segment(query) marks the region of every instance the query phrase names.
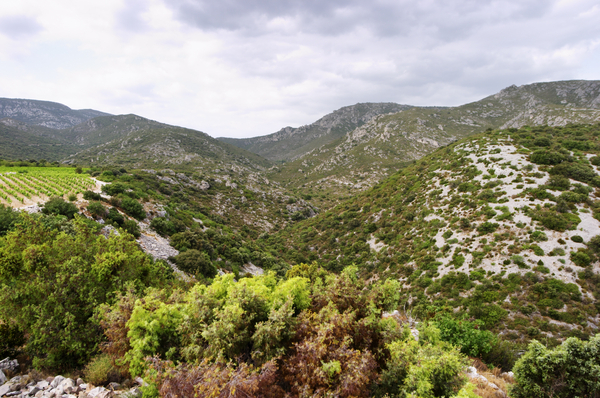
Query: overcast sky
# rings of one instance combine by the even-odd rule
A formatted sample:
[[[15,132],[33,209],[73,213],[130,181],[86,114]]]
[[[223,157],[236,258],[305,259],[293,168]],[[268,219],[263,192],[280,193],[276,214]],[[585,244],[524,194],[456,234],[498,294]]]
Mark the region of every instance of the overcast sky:
[[[75,109],[90,108],[116,114],[134,113],[158,121],[201,130],[213,136],[246,137],[272,133],[287,125],[295,127],[313,122],[333,110],[360,102],[393,102],[415,105],[458,105],[480,99],[510,85],[557,80],[600,79],[600,7],[598,0],[566,1],[533,0],[497,1],[473,0],[305,0],[44,0],[1,1],[0,6],[0,97],[23,98],[56,101]]]

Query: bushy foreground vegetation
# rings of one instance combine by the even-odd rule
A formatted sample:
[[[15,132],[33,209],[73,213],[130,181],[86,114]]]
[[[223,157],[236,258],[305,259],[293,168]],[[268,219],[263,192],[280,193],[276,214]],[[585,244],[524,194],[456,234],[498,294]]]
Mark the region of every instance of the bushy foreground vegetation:
[[[411,396],[428,397],[455,396],[466,384],[465,367],[470,363],[467,355],[484,358],[502,343],[475,322],[446,315],[418,322],[396,311],[401,300],[399,282],[391,280],[368,283],[357,277],[357,267],[347,267],[339,274],[330,273],[315,264],[293,266],[282,279],[272,272],[259,277],[235,279],[233,274],[218,276],[206,284],[183,284],[174,279],[165,264],[149,260],[125,231],[105,237],[97,234],[98,224],[77,216],[70,221],[63,216],[22,214],[13,219],[6,235],[0,239],[0,278],[2,350],[30,358],[38,369],[55,370],[83,369],[89,380],[99,383],[140,375],[149,382],[145,395],[174,397],[243,396],[271,397],[290,396]],[[598,362],[598,336],[586,343],[573,338],[552,352],[535,342],[514,368],[518,383],[515,391],[524,396],[545,387],[546,381],[573,372],[567,365],[587,361],[591,367],[578,373],[583,381],[593,376]],[[579,394],[597,391],[596,383],[577,384]],[[553,363],[556,368],[549,369],[544,363]],[[548,391],[538,396],[552,396]]]
[[[62,369],[81,366],[87,362],[101,341],[99,327],[91,321],[98,305],[113,301],[115,293],[128,287],[140,292],[149,286],[157,286],[165,282],[170,270],[163,264],[154,262],[141,251],[131,236],[126,234],[112,235],[107,238],[97,234],[99,226],[79,217],[70,222],[63,216],[31,216],[22,214],[14,227],[0,242],[0,302],[0,319],[10,328],[19,330],[26,338],[25,351],[32,359],[35,367]]]
[[[259,277],[234,280],[233,274],[215,277],[209,284],[182,284],[173,279],[166,265],[148,258],[125,231],[105,237],[98,234],[98,224],[77,216],[70,220],[60,215],[19,215],[4,208],[5,219],[10,219],[5,236],[0,239],[1,319],[4,352],[21,352],[32,360],[35,367],[50,370],[85,369],[86,376],[99,383],[139,375],[151,382],[145,394],[180,397],[221,395],[274,397],[315,395],[358,396],[415,396],[431,397],[456,395],[466,382],[467,355],[484,357],[499,346],[499,341],[475,322],[453,318],[447,315],[416,323],[403,315],[381,316],[398,308],[401,299],[399,283],[393,280],[368,283],[357,277],[357,267],[347,267],[339,274],[330,273],[315,264],[294,266],[283,279],[271,272]],[[535,342],[514,369],[524,393],[542,383],[534,368],[552,352]],[[569,342],[569,359],[583,352],[588,361],[594,361],[596,338],[587,343]],[[589,384],[580,391],[595,391],[595,384]],[[585,346],[575,353],[576,344]]]

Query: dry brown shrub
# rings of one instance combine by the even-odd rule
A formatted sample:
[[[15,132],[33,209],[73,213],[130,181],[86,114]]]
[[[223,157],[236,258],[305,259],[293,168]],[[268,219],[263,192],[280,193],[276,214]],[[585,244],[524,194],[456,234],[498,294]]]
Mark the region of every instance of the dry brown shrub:
[[[158,382],[160,396],[164,398],[246,398],[250,397],[263,398],[277,398],[285,396],[283,389],[276,384],[278,377],[278,371],[276,360],[272,360],[264,364],[259,370],[242,362],[237,366],[231,362],[226,364],[221,362],[211,363],[205,360],[200,364],[195,366],[184,364],[175,366],[169,361],[162,361],[154,357],[151,361],[151,366],[160,376]]]
[[[110,356],[113,364],[125,376],[128,372],[128,365],[118,362],[118,359],[123,358],[127,352],[131,349],[130,341],[127,335],[129,329],[126,324],[130,318],[134,308],[137,297],[135,294],[134,288],[130,286],[126,293],[117,297],[117,303],[112,307],[105,305],[101,307],[100,324],[108,341],[101,344],[101,348],[102,352]]]
[[[476,368],[478,372],[488,372],[489,370],[489,369],[485,363],[483,362],[478,358],[472,358],[473,362],[472,366]]]
[[[327,394],[339,397],[369,397],[369,387],[377,376],[377,363],[369,348],[373,342],[369,332],[361,320],[356,320],[356,312],[338,313],[331,303],[317,314],[311,313],[304,313],[300,315],[299,323],[297,328],[296,341],[290,355],[283,363],[282,371],[292,396],[323,396]],[[333,366],[328,374],[326,364]],[[338,367],[333,371],[336,363]]]

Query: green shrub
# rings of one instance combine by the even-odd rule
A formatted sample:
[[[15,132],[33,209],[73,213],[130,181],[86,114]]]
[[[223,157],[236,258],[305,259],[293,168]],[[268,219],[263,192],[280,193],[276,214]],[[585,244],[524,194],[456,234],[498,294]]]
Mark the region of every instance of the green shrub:
[[[548,147],[552,145],[552,141],[547,137],[538,137],[533,141],[533,145],[540,147]]]
[[[544,150],[537,150],[531,154],[530,158],[531,162],[542,165],[554,165],[562,163],[566,160],[566,156],[554,151]]]
[[[587,199],[587,195],[585,195],[579,194],[571,191],[568,191],[561,193],[558,198],[558,200],[564,200],[565,202],[572,203],[578,203],[583,202]]]
[[[87,209],[93,217],[97,219],[106,217],[108,215],[108,211],[105,206],[103,206],[100,202],[96,201],[92,201],[87,207]]]
[[[189,249],[179,254],[175,257],[175,261],[178,267],[183,271],[193,274],[199,274],[211,279],[213,277],[217,274],[217,270],[207,254],[194,249]]]
[[[119,212],[116,208],[112,207],[108,209],[108,213],[106,217],[107,219],[118,226],[122,226],[123,225],[125,220],[123,215],[119,213]]]
[[[536,245],[531,245],[530,247],[533,251],[535,255],[540,256],[544,256],[544,254],[545,254],[543,250],[540,246]]]
[[[69,194],[68,196],[68,200],[71,202],[73,202],[77,200],[77,195],[75,194]]]
[[[69,219],[73,218],[74,214],[78,213],[78,209],[73,203],[65,202],[62,198],[58,197],[54,197],[47,201],[42,209],[43,214],[61,215],[65,216]]]
[[[512,262],[518,266],[519,268],[524,269],[529,268],[529,267],[525,262],[525,258],[519,255],[512,255],[511,258]]]
[[[594,156],[589,159],[592,165],[599,166],[600,166],[600,157],[598,156]]]
[[[102,186],[102,191],[106,193],[111,196],[114,196],[123,193],[127,190],[127,186],[121,183],[116,182],[118,183],[113,183]]]
[[[600,334],[585,342],[573,337],[569,338],[559,346],[550,350],[536,340],[530,343],[527,350],[515,365],[514,370],[516,383],[511,390],[511,396],[516,398],[547,397],[565,398],[569,397],[595,397],[600,393],[600,344]]]
[[[591,260],[588,254],[583,251],[579,251],[575,252],[571,252],[570,255],[570,259],[577,265],[581,267],[585,267],[589,265],[591,262]]]
[[[540,231],[533,231],[531,234],[530,239],[533,241],[539,242],[544,241],[548,241],[548,237],[547,236],[544,232]]]
[[[102,199],[102,196],[98,193],[90,191],[85,191],[83,194],[83,198],[86,200],[98,200]]]
[[[467,381],[462,371],[466,365],[466,359],[456,348],[440,339],[440,332],[434,325],[422,325],[419,342],[415,341],[411,336],[403,340],[397,340],[387,345],[390,355],[386,368],[382,371],[380,380],[376,388],[376,396],[417,396],[426,398],[454,396],[464,385]]]
[[[527,190],[528,192],[533,198],[541,200],[549,199],[553,200],[554,196],[544,188],[540,188],[528,188]]]
[[[127,336],[130,340],[131,349],[127,353],[125,357],[129,363],[129,370],[132,376],[143,375],[147,367],[145,357],[155,355],[164,359],[177,360],[179,356],[179,350],[181,336],[177,329],[181,322],[182,315],[180,305],[161,302],[158,298],[150,296],[136,302],[130,318],[127,322],[128,331]]]
[[[368,234],[375,232],[377,229],[377,225],[374,223],[367,223],[364,228],[364,232]]]
[[[474,300],[469,306],[469,315],[473,316],[476,319],[482,321],[486,328],[491,328],[495,326],[507,316],[508,312],[498,305],[494,304],[483,303],[478,300]]]
[[[8,357],[15,358],[26,341],[24,334],[19,325],[14,324],[10,323],[0,322],[0,357],[4,358]]]
[[[125,220],[123,223],[122,228],[130,234],[134,236],[136,238],[140,238],[141,234],[139,226],[137,222],[133,220]]]
[[[546,183],[546,186],[551,189],[560,190],[567,190],[569,189],[571,184],[569,179],[562,175],[551,175]]]
[[[579,243],[583,243],[583,241],[584,241],[582,237],[577,235],[575,235],[571,237],[571,240],[574,242]]]
[[[176,232],[175,228],[172,222],[164,217],[156,217],[151,220],[150,227],[162,236],[170,236]]]
[[[463,255],[459,254],[454,254],[452,258],[452,264],[456,267],[454,268],[459,268],[463,265],[465,261],[465,257]]]
[[[142,203],[141,205],[137,200],[128,197],[122,198],[121,206],[125,213],[134,218],[139,220],[143,220],[146,216]]]
[[[579,163],[569,162],[565,162],[555,166],[550,170],[550,174],[557,175],[561,175],[568,178],[583,182],[591,182],[597,175],[592,168],[586,165]]]
[[[100,354],[92,359],[83,370],[84,378],[86,382],[96,386],[105,385],[111,382],[118,382],[120,378],[119,370],[115,368],[109,355],[105,354]]]
[[[47,220],[43,218],[23,215],[21,223],[0,240],[0,319],[13,319],[27,336],[26,349],[36,368],[71,369],[85,364],[90,357],[94,355],[101,340],[101,333],[97,324],[93,322],[94,311],[99,304],[112,301],[117,291],[123,291],[126,287],[141,290],[148,286],[164,283],[171,270],[159,263],[155,263],[139,249],[138,244],[128,235],[97,236],[87,220],[79,217],[63,226],[69,233],[46,226]]]
[[[568,229],[573,229],[582,221],[575,215],[554,212],[550,210],[544,210],[535,216],[536,219],[540,221],[542,225],[549,229],[561,232],[563,232]]]
[[[496,202],[496,196],[495,192],[491,189],[484,189],[476,198],[485,202]]]
[[[4,204],[0,204],[0,236],[4,235],[13,228],[17,221],[19,216],[19,212],[15,211],[10,207],[5,206]]]
[[[441,315],[436,318],[435,322],[440,331],[440,335],[441,339],[461,348],[462,353],[469,356],[478,357],[488,353],[491,349],[496,339],[492,333],[486,330],[481,330],[482,322],[475,321],[473,322],[466,319],[456,319],[452,318],[447,315]]]
[[[496,230],[499,226],[499,224],[491,222],[486,221],[478,226],[477,230],[480,234],[481,235],[492,233],[496,231]]]
[[[587,245],[589,250],[593,253],[597,255],[600,254],[600,235],[596,235],[590,239],[586,245]]]
[[[569,140],[564,142],[563,141],[562,146],[570,150],[588,151],[594,149],[595,149],[595,144],[591,142],[587,141],[578,141],[580,140],[574,141]]]

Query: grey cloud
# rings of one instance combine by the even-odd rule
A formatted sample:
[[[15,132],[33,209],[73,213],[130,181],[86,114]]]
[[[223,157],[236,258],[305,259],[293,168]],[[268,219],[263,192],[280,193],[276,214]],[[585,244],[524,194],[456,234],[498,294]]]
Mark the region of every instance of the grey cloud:
[[[127,0],[122,8],[115,15],[116,26],[121,30],[133,33],[138,33],[146,31],[148,28],[146,23],[142,18],[142,13],[146,11],[148,6],[147,2],[142,0]]]
[[[39,24],[35,18],[21,15],[16,15],[14,16],[10,16],[0,17],[0,32],[12,39],[20,39],[29,36],[34,35],[43,30],[43,27]]]
[[[231,0],[222,1],[202,0],[169,0],[164,3],[174,9],[179,19],[202,30],[216,30],[242,31],[246,34],[257,35],[272,33],[275,28],[269,27],[269,23],[281,18],[292,22],[298,32],[323,35],[340,35],[358,29],[366,29],[378,36],[406,35],[414,31],[425,31],[444,40],[451,40],[464,35],[478,26],[505,20],[519,20],[523,18],[538,18],[551,9],[552,3],[542,0],[529,0],[481,1],[471,0],[415,2],[411,0],[392,1],[334,0],[323,1],[307,0]]]

